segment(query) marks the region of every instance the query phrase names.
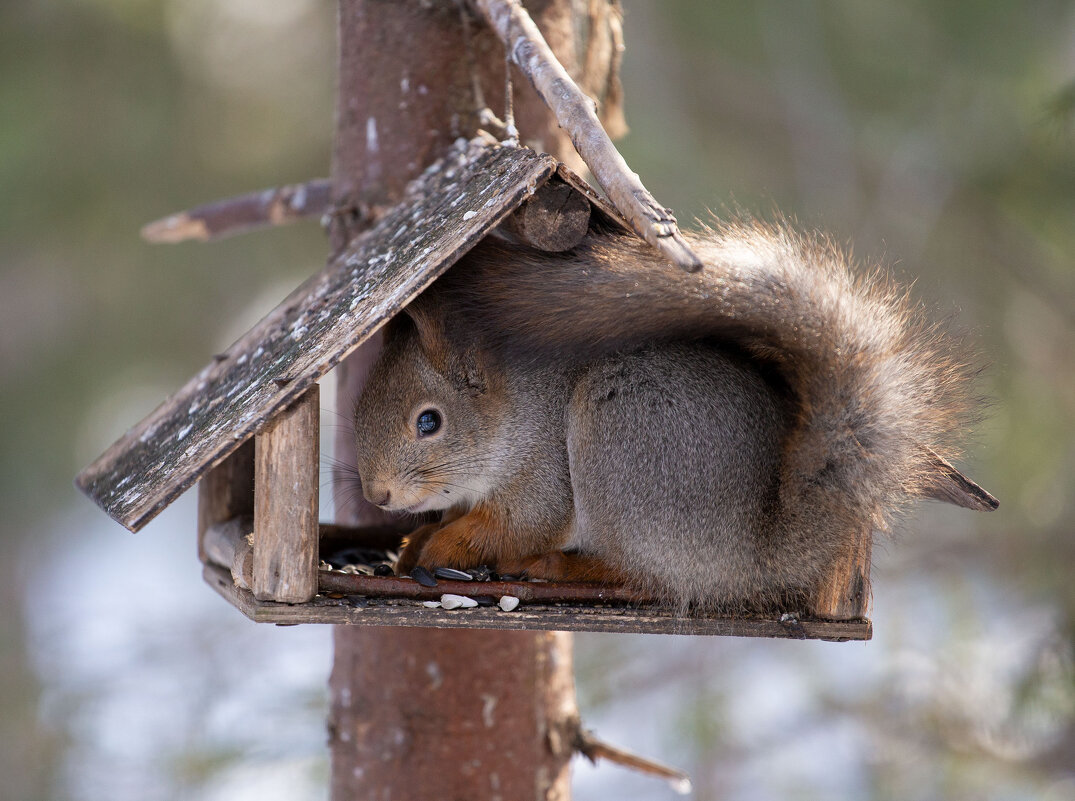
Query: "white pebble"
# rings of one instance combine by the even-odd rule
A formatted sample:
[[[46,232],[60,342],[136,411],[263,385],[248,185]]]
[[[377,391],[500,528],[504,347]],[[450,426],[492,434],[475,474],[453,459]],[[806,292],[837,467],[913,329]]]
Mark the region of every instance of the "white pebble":
[[[477,606],[477,601],[470,597],[451,594],[442,594],[440,601],[441,606],[446,609],[467,608],[472,608]]]
[[[427,608],[441,608],[441,602],[437,601],[424,601],[423,606]]]
[[[498,604],[501,609],[508,612],[512,611],[520,604],[520,599],[517,597],[509,595],[505,595],[500,598]]]

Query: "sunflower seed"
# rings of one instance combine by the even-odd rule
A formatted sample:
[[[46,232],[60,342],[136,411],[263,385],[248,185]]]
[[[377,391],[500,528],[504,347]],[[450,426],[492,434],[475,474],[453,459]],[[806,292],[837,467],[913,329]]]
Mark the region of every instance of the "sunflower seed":
[[[437,586],[437,581],[427,569],[421,566],[417,566],[410,572],[410,576],[423,586],[428,587],[433,587]]]
[[[470,581],[474,579],[469,573],[448,567],[439,567],[434,570],[434,576],[441,579],[452,580]]]
[[[462,596],[453,594],[443,594],[440,600],[441,606],[446,609],[467,608],[472,608],[478,605],[475,600],[466,596]]]

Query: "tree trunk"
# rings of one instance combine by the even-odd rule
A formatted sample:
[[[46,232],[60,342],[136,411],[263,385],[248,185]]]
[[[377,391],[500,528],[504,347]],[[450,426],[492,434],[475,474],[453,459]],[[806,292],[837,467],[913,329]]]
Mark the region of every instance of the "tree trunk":
[[[570,634],[561,633],[354,627],[335,629],[335,661],[330,682],[331,798],[335,801],[358,799],[569,799],[568,763],[574,747],[567,733],[576,719]],[[504,48],[475,17],[465,26],[456,3],[413,0],[340,0],[337,127],[332,169],[333,196],[341,210],[329,230],[336,250],[380,212],[398,201],[405,186],[460,136],[471,137],[480,125],[474,86],[475,78],[485,102],[502,118],[504,103]],[[604,26],[618,7],[609,0],[592,1],[585,15],[572,0],[529,0],[526,5],[563,65],[578,79],[578,64],[586,63],[585,85],[596,93],[607,91],[611,112],[618,115],[618,85],[614,76],[618,55]],[[525,143],[577,165],[570,142],[530,86],[516,74],[513,93],[516,124]],[[338,368],[337,411],[348,416],[379,346],[371,342]],[[362,501],[354,478],[338,481],[337,522],[355,524],[377,522],[380,512]],[[353,463],[353,442],[347,430],[337,435],[335,459]]]

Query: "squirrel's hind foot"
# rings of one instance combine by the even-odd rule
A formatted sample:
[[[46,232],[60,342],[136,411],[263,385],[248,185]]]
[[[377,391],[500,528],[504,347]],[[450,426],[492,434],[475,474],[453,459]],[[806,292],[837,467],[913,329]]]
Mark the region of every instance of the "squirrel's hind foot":
[[[519,575],[551,581],[570,581],[611,585],[623,585],[628,583],[628,577],[622,571],[597,557],[570,552],[552,551],[517,559],[498,562],[497,568],[500,573],[507,575]]]

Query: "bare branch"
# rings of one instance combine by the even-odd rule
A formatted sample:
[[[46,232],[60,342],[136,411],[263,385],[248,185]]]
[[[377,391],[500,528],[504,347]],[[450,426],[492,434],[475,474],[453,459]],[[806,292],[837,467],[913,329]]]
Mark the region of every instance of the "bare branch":
[[[634,770],[665,779],[678,794],[688,794],[692,787],[689,775],[685,772],[608,744],[598,739],[590,732],[580,726],[575,737],[575,749],[596,765],[597,759],[604,759]]]
[[[517,0],[471,0],[505,45],[509,56],[525,75],[571,137],[576,149],[612,202],[628,220],[636,232],[684,269],[697,272],[702,266],[679,232],[676,220],[668,209],[660,205],[642,184],[637,174],[632,172],[601,125],[594,108],[594,102],[582,92],[553,54],[530,16]]]
[[[218,201],[174,214],[147,224],[141,230],[142,238],[153,243],[176,243],[192,239],[203,241],[221,238],[258,228],[285,224],[299,219],[322,216],[331,209],[331,182],[327,179],[315,179],[305,183],[264,190]]]
[[[622,8],[619,0],[590,0],[588,12],[588,35],[585,50],[582,90],[599,101],[599,116],[602,124],[611,139],[616,140],[626,134],[628,129],[623,113],[623,93],[619,74],[624,49],[622,25]]]

